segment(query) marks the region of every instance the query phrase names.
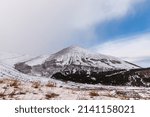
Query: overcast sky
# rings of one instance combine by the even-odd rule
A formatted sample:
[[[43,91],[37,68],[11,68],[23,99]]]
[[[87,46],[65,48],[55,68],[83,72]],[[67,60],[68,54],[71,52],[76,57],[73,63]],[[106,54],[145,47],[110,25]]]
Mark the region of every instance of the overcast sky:
[[[32,54],[37,54],[52,53],[65,47],[72,45],[77,45],[92,49],[100,53],[106,54],[110,54],[116,56],[138,63],[145,66],[149,64],[150,52],[150,32],[150,17],[149,13],[150,9],[150,2],[147,0],[0,0],[0,51],[7,52],[19,53]]]

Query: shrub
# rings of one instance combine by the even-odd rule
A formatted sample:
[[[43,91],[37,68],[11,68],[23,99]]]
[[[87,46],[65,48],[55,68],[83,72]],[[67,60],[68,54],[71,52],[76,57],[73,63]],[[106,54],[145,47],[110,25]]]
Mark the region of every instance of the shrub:
[[[99,94],[97,92],[93,91],[88,94],[93,97],[94,96],[99,96]]]
[[[51,87],[56,87],[56,84],[51,82],[49,82],[44,86]]]
[[[18,88],[18,86],[22,83],[20,81],[16,80],[10,80],[9,84],[10,84],[11,87]]]
[[[51,93],[45,95],[47,100],[48,99],[49,99],[59,96],[59,94]]]
[[[33,82],[32,85],[33,88],[39,88],[41,86],[40,83],[41,82]]]
[[[3,83],[3,80],[0,80],[0,84]]]
[[[0,93],[0,98],[2,98],[6,95],[4,93]]]

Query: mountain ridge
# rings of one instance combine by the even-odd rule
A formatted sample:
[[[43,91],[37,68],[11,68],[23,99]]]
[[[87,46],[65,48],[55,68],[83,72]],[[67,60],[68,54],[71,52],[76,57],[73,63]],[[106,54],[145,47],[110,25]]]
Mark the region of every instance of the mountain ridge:
[[[101,71],[108,71],[113,70],[128,69],[126,70],[132,69],[139,68],[138,66],[128,62],[124,61],[123,60],[116,57],[109,56],[101,54],[94,53],[83,48],[76,46],[72,46],[65,48],[51,55],[41,56],[40,56],[37,58],[33,59],[20,63],[16,64],[15,67],[18,70],[24,73],[33,75],[37,75],[37,74],[41,76],[45,75],[48,77],[52,76],[55,73],[53,72],[63,71],[66,69],[68,69],[70,71],[74,70],[79,71],[84,69],[85,70],[93,70],[95,69]]]

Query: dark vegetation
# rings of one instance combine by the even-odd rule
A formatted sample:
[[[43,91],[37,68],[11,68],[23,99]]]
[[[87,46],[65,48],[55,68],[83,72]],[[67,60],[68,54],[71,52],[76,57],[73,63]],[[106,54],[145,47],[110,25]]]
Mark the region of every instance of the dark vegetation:
[[[61,80],[66,81],[71,81],[79,83],[96,84],[100,83],[101,84],[106,85],[123,86],[140,86],[149,87],[150,85],[150,68],[141,69],[143,68],[139,69],[135,69],[127,71],[128,70],[119,70],[103,72],[96,72],[90,71],[90,73],[87,73],[87,71],[81,70],[74,73],[70,73],[69,71],[58,72],[53,75],[52,78]]]

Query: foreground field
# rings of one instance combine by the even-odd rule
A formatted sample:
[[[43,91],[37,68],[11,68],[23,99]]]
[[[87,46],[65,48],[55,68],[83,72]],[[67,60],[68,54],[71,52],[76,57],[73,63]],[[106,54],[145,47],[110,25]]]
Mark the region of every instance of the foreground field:
[[[42,83],[37,81],[26,82],[14,79],[8,78],[2,78],[4,79],[0,79],[0,99],[3,100],[117,100],[137,100],[142,99],[146,100],[150,99],[150,88],[146,88],[140,87],[141,88],[135,87],[114,87],[104,86],[92,87],[92,86],[87,88],[79,87],[64,87],[60,85],[57,85],[56,82],[54,82],[50,81],[46,83]]]

